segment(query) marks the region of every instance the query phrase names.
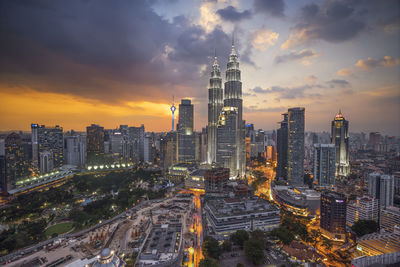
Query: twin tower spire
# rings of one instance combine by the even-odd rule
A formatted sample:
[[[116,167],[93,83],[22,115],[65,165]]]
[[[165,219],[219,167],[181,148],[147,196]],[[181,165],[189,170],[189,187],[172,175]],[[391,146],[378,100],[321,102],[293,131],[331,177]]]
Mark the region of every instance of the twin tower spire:
[[[208,105],[208,143],[207,160],[209,164],[215,163],[221,166],[231,168],[231,176],[241,176],[244,171],[245,160],[244,143],[244,122],[242,119],[242,90],[241,75],[238,58],[234,44],[234,40],[232,37],[232,47],[225,75],[224,89],[222,89],[222,82],[221,73],[216,54],[214,51],[214,62],[212,66],[211,74],[209,82],[208,94],[209,98]],[[227,107],[235,111],[236,122],[233,130],[225,129],[226,134],[236,135],[235,140],[232,144],[224,144],[222,137],[218,138],[218,134],[222,132],[220,119],[222,115],[227,115],[223,112]],[[228,153],[233,155],[228,155],[224,145],[229,146],[229,150],[234,149]]]

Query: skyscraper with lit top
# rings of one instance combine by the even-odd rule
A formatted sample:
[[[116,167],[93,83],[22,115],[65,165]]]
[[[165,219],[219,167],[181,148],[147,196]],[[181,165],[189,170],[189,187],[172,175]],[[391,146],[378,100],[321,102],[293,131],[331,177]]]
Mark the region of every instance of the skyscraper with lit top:
[[[214,63],[212,67],[211,75],[209,83],[208,96],[209,94],[208,111],[208,118],[207,141],[207,162],[210,164],[216,162],[217,144],[217,129],[218,121],[223,105],[223,94],[221,74],[219,65],[216,56],[214,56]]]
[[[243,120],[243,108],[242,91],[241,72],[239,68],[239,63],[237,54],[234,46],[234,42],[232,40],[232,48],[227,67],[225,79],[224,96],[224,107],[233,107],[237,109],[238,124],[237,126],[238,136],[236,146],[236,167],[238,172],[238,176],[243,176],[245,172],[246,157],[245,150],[245,123]]]
[[[349,122],[345,119],[340,110],[338,114],[337,114],[332,122],[331,131],[331,144],[335,144],[336,150],[336,176],[344,176],[344,177],[348,176],[350,172],[349,155]]]

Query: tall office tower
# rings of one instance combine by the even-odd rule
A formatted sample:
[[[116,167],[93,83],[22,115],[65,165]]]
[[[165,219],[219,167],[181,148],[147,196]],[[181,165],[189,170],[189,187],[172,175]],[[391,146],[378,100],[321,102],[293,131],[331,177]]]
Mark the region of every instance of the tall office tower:
[[[207,140],[207,162],[210,164],[216,162],[217,140],[217,127],[219,118],[223,105],[223,96],[222,81],[221,77],[220,68],[218,64],[217,58],[215,55],[214,59],[214,63],[212,67],[211,75],[209,83],[208,96],[209,96],[208,109],[208,117]]]
[[[26,160],[26,157],[21,137],[19,134],[13,132],[6,137],[5,142],[5,177],[4,181],[5,191],[11,190],[11,189],[15,188],[19,178],[23,177],[29,174],[29,164]]]
[[[304,138],[305,116],[304,118],[305,109],[300,107],[288,109],[288,163],[287,167],[288,173],[288,181],[291,186],[302,186],[304,183],[304,156],[305,152],[304,143]]]
[[[226,78],[224,90],[224,107],[233,107],[237,108],[237,112],[238,122],[237,127],[239,134],[237,141],[236,148],[236,155],[238,167],[238,176],[243,176],[245,172],[246,164],[245,141],[245,123],[242,116],[243,108],[242,91],[241,72],[239,68],[239,64],[238,57],[235,50],[233,40],[232,42],[232,48],[228,63],[227,62]]]
[[[210,193],[222,193],[224,188],[227,184],[229,180],[230,174],[230,170],[227,168],[217,167],[219,168],[214,168],[206,171],[204,175],[205,191],[207,194]]]
[[[40,171],[40,173],[44,174],[47,173],[51,172],[54,168],[53,162],[54,164],[53,153],[50,151],[44,151],[39,153]]]
[[[187,99],[182,99],[179,107],[179,111],[178,134],[178,162],[195,162],[195,137],[193,131],[194,121],[193,117],[194,113],[194,108],[192,103],[191,105],[191,100]]]
[[[201,162],[201,146],[202,136],[200,132],[194,132],[195,140],[195,161],[197,162]]]
[[[146,135],[144,139],[144,162],[147,162],[151,163],[154,161],[153,144],[153,140],[151,136],[152,135]]]
[[[369,194],[374,197],[378,199],[379,199],[379,203],[381,208],[385,208],[388,206],[393,206],[394,194],[394,177],[390,175],[383,175],[376,172],[374,173],[369,174],[368,178]]]
[[[382,137],[380,133],[378,132],[370,132],[369,136],[368,147],[372,149],[376,149],[374,148],[381,143],[382,139]]]
[[[104,127],[102,127],[98,125],[92,124],[93,125],[87,127],[87,133],[86,137],[87,139],[86,144],[87,156],[87,160],[88,164],[94,164],[103,163],[104,159],[105,145],[104,146],[105,138]]]
[[[40,165],[40,153],[48,151],[52,153],[53,157],[53,167],[56,168],[60,167],[64,164],[63,151],[63,128],[57,125],[53,127],[46,127],[45,125],[31,124],[32,134],[32,159],[34,164],[36,164],[36,160],[39,160],[39,167]]]
[[[122,155],[123,145],[124,137],[121,132],[117,131],[114,131],[111,135],[110,137],[111,151],[114,156],[118,157]]]
[[[325,187],[335,186],[335,169],[336,153],[334,144],[314,144],[314,179],[318,184],[318,186]]]
[[[163,168],[164,170],[168,170],[169,167],[176,163],[177,163],[177,132],[175,132],[171,131],[162,136],[160,142],[160,156],[161,164],[160,164]]]
[[[350,227],[359,220],[373,220],[378,222],[379,218],[379,200],[370,196],[361,196],[356,198],[358,199],[350,201],[347,205],[346,223],[348,227]]]
[[[345,177],[349,175],[350,171],[349,156],[349,123],[344,117],[340,110],[332,122],[331,129],[331,143],[336,146],[336,175]]]
[[[64,139],[64,159],[66,164],[75,166],[79,167],[83,167],[85,165],[86,161],[86,136],[78,135],[73,135],[69,136],[65,136]]]
[[[276,177],[278,178],[282,178],[287,181],[287,175],[288,153],[288,115],[289,114],[285,113],[281,115],[283,115],[283,119],[280,123],[280,127],[277,131],[277,160]]]
[[[399,227],[400,225],[400,207],[389,206],[384,209],[381,209],[380,216],[380,228],[385,230],[385,232],[394,232],[395,228],[395,226]]]
[[[239,122],[238,115],[238,109],[235,107],[223,107],[219,120],[217,131],[217,154],[216,160],[219,165],[226,168],[230,168],[230,177],[237,177],[241,175],[240,165],[237,151],[238,149],[239,139],[241,136],[240,129],[238,126]]]
[[[139,127],[129,127],[128,131],[129,139],[133,143],[134,151],[133,155],[137,155],[137,159],[136,160],[134,156],[134,161],[138,162],[139,161],[144,161],[144,144],[145,132],[145,128],[143,124]]]
[[[37,124],[31,124],[31,133],[32,151],[32,163],[34,167],[38,168],[39,166],[39,154],[38,135],[38,131],[39,125]]]
[[[320,226],[324,235],[329,236],[327,237],[343,240],[345,239],[346,227],[346,197],[342,194],[336,192],[330,191],[326,191],[321,194],[321,213]]]

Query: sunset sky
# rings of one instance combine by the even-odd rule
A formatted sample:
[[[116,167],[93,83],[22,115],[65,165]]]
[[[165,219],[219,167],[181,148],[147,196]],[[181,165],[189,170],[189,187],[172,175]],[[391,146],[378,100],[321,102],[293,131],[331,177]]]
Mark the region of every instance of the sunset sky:
[[[377,131],[400,136],[400,0],[298,1],[280,0],[228,1],[153,0],[143,1],[99,1],[95,0],[67,1],[0,1],[0,130],[28,130],[32,122],[49,125],[59,124],[66,130],[84,130],[87,125],[96,123],[108,128],[114,128],[121,124],[136,125],[145,124],[147,131],[168,131],[171,127],[170,106],[174,95],[176,105],[184,98],[190,98],[195,106],[195,127],[198,131],[207,124],[207,90],[210,70],[215,49],[224,75],[233,33],[242,71],[244,102],[244,117],[246,121],[266,130],[276,129],[282,113],[290,107],[301,106],[306,107],[306,131],[329,131],[331,121],[340,108],[350,123],[350,132]]]

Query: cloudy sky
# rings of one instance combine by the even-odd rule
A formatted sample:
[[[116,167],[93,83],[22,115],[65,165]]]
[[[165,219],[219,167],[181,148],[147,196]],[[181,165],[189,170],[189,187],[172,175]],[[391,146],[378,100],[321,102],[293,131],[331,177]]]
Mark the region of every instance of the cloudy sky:
[[[241,65],[244,100],[244,118],[258,128],[275,129],[282,113],[289,107],[302,106],[306,107],[306,129],[313,131],[329,131],[330,122],[339,109],[350,122],[351,131],[378,131],[400,136],[400,0],[301,1],[269,0],[241,1],[237,0],[199,1],[180,0],[104,1],[91,0],[71,1],[12,0],[0,2],[0,130],[28,129],[31,122],[51,125],[58,124],[67,129],[82,130],[92,122],[111,128],[123,124],[136,125],[145,124],[146,130],[165,131],[171,129],[169,106],[174,95],[176,104],[183,98],[191,98],[195,106],[195,128],[200,129],[206,125],[207,111],[207,90],[209,75],[215,49],[223,72],[225,71],[233,33]]]

